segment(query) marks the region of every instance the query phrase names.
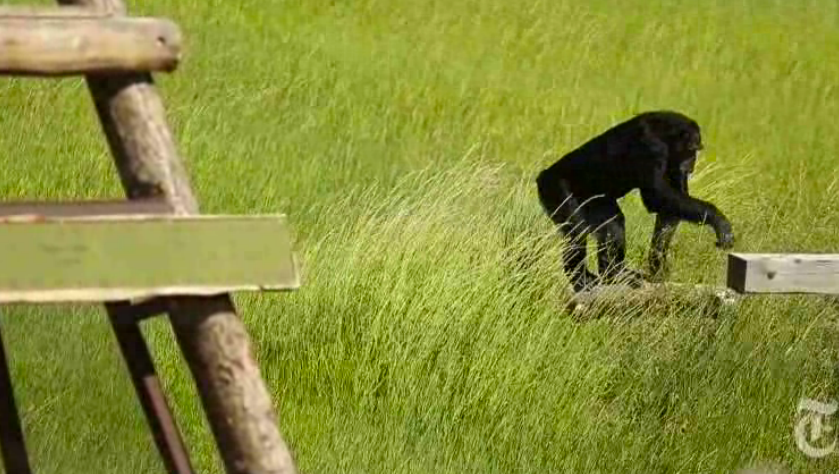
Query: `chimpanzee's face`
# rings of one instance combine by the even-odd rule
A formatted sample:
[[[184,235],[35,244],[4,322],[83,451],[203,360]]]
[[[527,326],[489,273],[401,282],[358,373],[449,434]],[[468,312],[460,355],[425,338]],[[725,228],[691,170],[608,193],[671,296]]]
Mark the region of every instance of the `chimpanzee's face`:
[[[671,150],[675,151],[677,158],[680,162],[689,161],[691,162],[690,166],[691,170],[699,153],[703,148],[701,137],[698,128],[690,128],[681,130],[675,137]]]
[[[680,162],[679,166],[680,172],[685,178],[689,178],[693,174],[696,161],[696,155],[693,157]]]
[[[692,175],[699,153],[703,148],[701,135],[698,129],[691,127],[680,131],[676,136],[671,146],[671,166],[678,166],[679,173],[685,180]]]

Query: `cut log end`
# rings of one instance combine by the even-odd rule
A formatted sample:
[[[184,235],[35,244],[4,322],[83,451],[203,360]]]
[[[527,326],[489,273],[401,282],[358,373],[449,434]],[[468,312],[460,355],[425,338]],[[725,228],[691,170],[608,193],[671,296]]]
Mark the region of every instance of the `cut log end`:
[[[771,293],[778,294],[823,294],[832,295],[839,294],[839,254],[797,254],[731,253],[728,258],[727,286],[740,293],[763,294]]]
[[[725,287],[676,283],[666,283],[662,284],[647,284],[639,288],[632,288],[627,285],[601,285],[587,291],[575,294],[568,303],[567,311],[576,320],[587,320],[610,316],[624,316],[642,313],[664,314],[675,312],[686,312],[714,318],[718,317],[723,310],[737,304],[739,297],[737,293]]]

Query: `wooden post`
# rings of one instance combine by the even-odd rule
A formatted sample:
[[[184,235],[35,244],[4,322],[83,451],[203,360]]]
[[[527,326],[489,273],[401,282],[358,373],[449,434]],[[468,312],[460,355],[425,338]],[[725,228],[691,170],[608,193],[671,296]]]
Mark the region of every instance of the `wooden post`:
[[[228,474],[290,474],[296,472],[292,458],[277,426],[272,400],[253,357],[247,332],[228,295],[210,297],[182,297],[170,302],[170,319],[178,342],[193,375],[213,433],[217,440]],[[86,76],[87,82],[125,190],[129,199],[163,197],[177,214],[198,214],[198,206],[176,150],[174,140],[168,127],[163,105],[149,73],[132,73],[118,76]],[[57,0],[61,4],[72,4],[122,13],[126,8],[121,0]]]

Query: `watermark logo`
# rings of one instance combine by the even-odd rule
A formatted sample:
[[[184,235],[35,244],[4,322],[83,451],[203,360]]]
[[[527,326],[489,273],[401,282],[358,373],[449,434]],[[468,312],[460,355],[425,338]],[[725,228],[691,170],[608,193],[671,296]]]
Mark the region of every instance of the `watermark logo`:
[[[837,444],[836,436],[829,436],[834,431],[833,427],[825,423],[825,418],[834,414],[839,408],[839,404],[835,400],[825,403],[805,398],[798,403],[797,413],[805,412],[796,423],[794,432],[796,445],[806,456],[813,458],[822,458],[836,452]],[[826,443],[832,439],[830,445]]]

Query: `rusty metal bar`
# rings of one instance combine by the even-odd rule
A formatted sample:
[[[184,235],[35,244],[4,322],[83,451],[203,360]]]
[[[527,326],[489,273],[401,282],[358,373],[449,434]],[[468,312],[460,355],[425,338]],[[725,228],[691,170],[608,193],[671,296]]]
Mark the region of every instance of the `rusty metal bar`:
[[[188,454],[159,382],[151,356],[133,312],[133,308],[127,301],[105,305],[123,357],[127,365],[139,400],[145,414],[157,448],[168,472],[172,474],[192,474],[193,471]]]
[[[26,450],[23,432],[16,404],[5,348],[2,341],[2,334],[0,334],[0,452],[2,452],[3,464],[6,473],[15,474],[32,474]]]

